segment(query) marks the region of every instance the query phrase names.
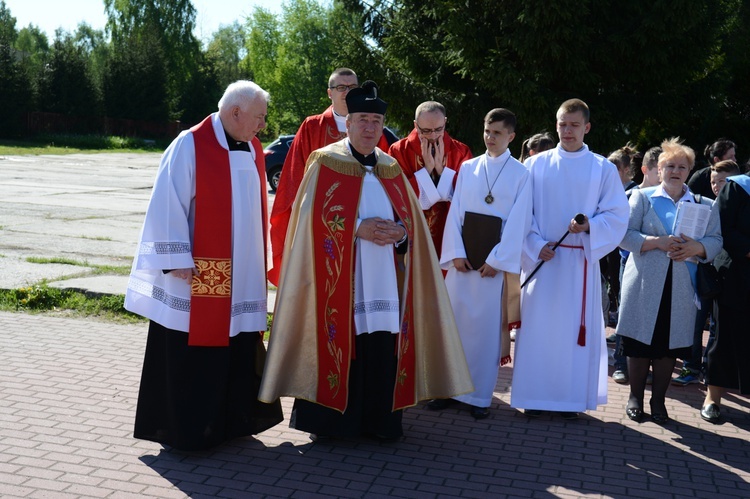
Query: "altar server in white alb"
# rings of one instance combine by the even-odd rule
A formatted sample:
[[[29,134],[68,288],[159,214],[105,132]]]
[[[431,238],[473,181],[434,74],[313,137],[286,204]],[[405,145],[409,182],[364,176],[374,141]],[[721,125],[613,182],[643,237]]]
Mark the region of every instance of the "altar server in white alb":
[[[257,133],[264,128],[269,94],[251,81],[238,81],[228,86],[218,105],[219,109],[193,128],[180,134],[165,151],[157,173],[125,299],[125,308],[150,320],[133,436],[183,450],[206,449],[236,437],[257,434],[283,420],[280,404],[264,404],[257,400],[265,348],[262,341],[267,322],[266,238],[267,222],[264,157]]]
[[[448,272],[445,281],[475,390],[452,399],[469,405],[471,414],[476,420],[488,417],[500,364],[510,362],[510,338],[501,345],[502,313],[502,297],[504,285],[504,272],[519,273],[523,241],[531,224],[531,185],[529,173],[523,165],[511,156],[508,146],[515,136],[516,116],[507,109],[498,108],[489,112],[484,119],[484,141],[487,149],[485,154],[465,162],[461,166],[446,223],[442,246],[441,267]],[[468,234],[472,226],[466,219],[476,215],[493,217],[502,229],[486,248],[490,254],[480,253],[483,258],[471,264],[469,258],[471,252],[470,243],[464,243],[477,234]],[[450,403],[451,399],[436,399],[427,404],[430,409],[441,409]]]
[[[601,301],[601,285],[598,261],[620,244],[627,229],[629,206],[615,166],[603,157],[591,152],[583,141],[591,126],[588,106],[578,98],[563,102],[558,111],[556,127],[560,141],[556,148],[529,158],[525,163],[531,174],[533,197],[533,216],[531,230],[525,241],[521,276],[522,284],[540,263],[544,263],[523,288],[521,299],[521,329],[517,334],[510,406],[525,409],[528,416],[539,416],[542,411],[560,411],[564,419],[576,419],[579,413],[607,402],[607,357]],[[568,235],[555,251],[552,247],[567,231]],[[574,219],[579,213],[584,215],[584,223],[577,223]]]

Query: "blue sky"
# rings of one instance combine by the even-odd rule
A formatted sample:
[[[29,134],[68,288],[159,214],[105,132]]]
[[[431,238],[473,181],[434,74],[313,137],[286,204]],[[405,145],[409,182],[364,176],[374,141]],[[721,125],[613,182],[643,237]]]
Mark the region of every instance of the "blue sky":
[[[103,29],[106,22],[104,10],[104,0],[4,0],[12,16],[16,18],[16,30],[26,27],[31,23],[47,33],[50,42],[53,38],[55,30],[59,27],[69,31],[74,31],[80,22],[84,21],[96,29]],[[222,25],[228,25],[237,20],[243,22],[246,17],[251,14],[257,5],[277,13],[281,11],[281,0],[191,0],[197,11],[195,35],[204,42]]]

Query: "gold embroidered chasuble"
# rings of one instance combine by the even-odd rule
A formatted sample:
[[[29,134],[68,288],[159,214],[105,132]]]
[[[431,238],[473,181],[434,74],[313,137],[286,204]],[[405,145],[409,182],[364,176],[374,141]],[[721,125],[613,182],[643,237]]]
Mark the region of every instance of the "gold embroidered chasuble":
[[[290,396],[314,402],[344,412],[347,404],[348,371],[354,346],[353,298],[355,238],[357,211],[365,169],[352,155],[345,140],[318,150],[312,154],[291,214],[289,231],[284,246],[284,260],[277,297],[268,353],[259,399],[268,403],[282,396]],[[394,410],[415,405],[420,400],[450,397],[474,391],[429,231],[416,198],[395,160],[377,149],[378,161],[373,171],[387,193],[396,215],[406,228],[409,239],[404,264],[398,266],[401,329],[398,333],[398,370],[394,396]]]

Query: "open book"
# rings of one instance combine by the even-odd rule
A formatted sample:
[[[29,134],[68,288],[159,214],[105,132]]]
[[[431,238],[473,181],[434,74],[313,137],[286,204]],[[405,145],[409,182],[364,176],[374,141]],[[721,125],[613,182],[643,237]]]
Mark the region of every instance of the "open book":
[[[687,202],[683,202],[679,204],[675,218],[673,234],[678,237],[684,235],[696,240],[704,237],[710,216],[711,208],[709,205]],[[689,257],[686,261],[697,263],[699,260],[695,257]]]
[[[702,204],[689,202],[683,202],[679,204],[675,218],[673,234],[679,237],[683,234],[693,239],[702,239],[705,235],[710,216],[711,206]]]

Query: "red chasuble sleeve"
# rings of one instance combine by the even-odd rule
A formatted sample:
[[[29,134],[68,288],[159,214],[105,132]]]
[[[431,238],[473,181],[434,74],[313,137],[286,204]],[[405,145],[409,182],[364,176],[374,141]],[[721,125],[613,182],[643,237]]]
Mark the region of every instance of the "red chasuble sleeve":
[[[272,266],[268,273],[268,278],[274,285],[278,285],[285,240],[292,208],[296,195],[305,172],[306,163],[311,153],[315,150],[342,139],[346,135],[339,133],[333,115],[332,106],[323,113],[306,118],[303,122],[296,134],[284,163],[273,205],[270,218],[270,234],[272,257]]]

